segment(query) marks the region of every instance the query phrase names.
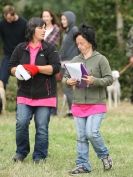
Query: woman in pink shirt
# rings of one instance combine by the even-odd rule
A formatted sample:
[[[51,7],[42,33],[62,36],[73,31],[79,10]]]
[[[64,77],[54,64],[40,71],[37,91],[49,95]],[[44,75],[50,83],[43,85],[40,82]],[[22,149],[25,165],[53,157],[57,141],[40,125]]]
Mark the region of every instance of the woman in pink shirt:
[[[106,112],[106,86],[111,85],[113,81],[111,73],[111,69],[109,65],[108,61],[105,56],[96,51],[95,33],[92,27],[85,25],[81,25],[78,32],[75,36],[76,43],[81,54],[72,59],[71,63],[83,63],[83,64],[88,72],[88,75],[83,75],[81,83],[73,78],[72,79],[68,73],[64,76],[63,80],[70,88],[70,86],[74,87],[74,92],[72,108],[72,112],[75,121],[77,133],[77,151],[76,168],[69,173],[74,174],[83,173],[87,173],[91,172],[91,166],[89,156],[89,143],[91,143],[99,159],[101,159],[103,163],[104,170],[109,170],[112,166],[112,161],[109,155],[109,151],[105,144],[103,139],[100,133],[100,126]]]
[[[24,160],[30,151],[29,134],[29,126],[31,118],[34,116],[35,127],[36,129],[34,150],[32,158],[35,163],[38,163],[46,158],[48,153],[48,146],[49,142],[48,137],[48,127],[49,125],[51,108],[56,106],[56,83],[55,74],[59,72],[60,68],[59,56],[54,46],[44,41],[45,31],[45,22],[40,18],[35,17],[30,19],[27,25],[26,36],[27,41],[19,44],[15,49],[11,57],[9,65],[9,69],[12,75],[16,76],[18,81],[17,102],[16,125],[16,144],[17,146],[16,153],[13,159],[15,162]]]

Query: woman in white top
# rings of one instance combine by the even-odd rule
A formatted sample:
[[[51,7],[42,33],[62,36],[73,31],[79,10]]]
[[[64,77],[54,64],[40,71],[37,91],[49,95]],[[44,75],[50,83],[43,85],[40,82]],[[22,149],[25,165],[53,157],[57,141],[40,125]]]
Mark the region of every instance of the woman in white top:
[[[43,10],[42,15],[41,13],[41,18],[45,21],[46,27],[45,26],[46,30],[45,32],[44,41],[45,41],[51,44],[52,45],[57,46],[59,45],[60,37],[60,29],[56,22],[56,19],[54,14],[49,10]],[[52,115],[57,115],[57,108],[52,108],[52,112],[51,110]],[[57,75],[58,77],[58,74]]]
[[[52,44],[53,45],[58,45],[60,38],[60,29],[56,22],[56,19],[54,14],[49,10],[44,10],[41,15],[42,19],[45,21],[46,25],[46,30],[44,40]]]

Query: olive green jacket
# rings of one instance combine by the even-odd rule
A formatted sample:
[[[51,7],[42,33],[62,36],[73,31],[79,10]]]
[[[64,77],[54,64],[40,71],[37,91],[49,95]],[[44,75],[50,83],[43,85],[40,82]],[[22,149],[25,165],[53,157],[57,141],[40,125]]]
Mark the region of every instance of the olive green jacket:
[[[106,87],[112,84],[113,80],[109,63],[105,56],[96,51],[94,51],[91,57],[87,59],[84,59],[82,54],[79,55],[75,57],[71,60],[71,64],[72,63],[80,62],[83,63],[90,74],[94,77],[94,81],[93,85],[87,86],[83,88],[74,87],[73,103],[86,104],[101,104],[105,103],[106,99]],[[71,77],[69,75],[66,70],[63,79],[63,83],[66,84],[67,79]],[[70,87],[69,85],[68,87]]]

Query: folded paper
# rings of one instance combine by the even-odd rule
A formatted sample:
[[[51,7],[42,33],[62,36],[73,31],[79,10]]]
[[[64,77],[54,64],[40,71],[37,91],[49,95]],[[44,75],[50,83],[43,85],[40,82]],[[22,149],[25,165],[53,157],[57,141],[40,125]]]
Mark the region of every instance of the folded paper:
[[[82,88],[86,87],[87,86],[88,86],[84,80],[81,79],[84,77],[86,76],[84,75],[89,75],[89,73],[83,64],[84,63],[68,63],[64,64],[64,65],[69,74],[71,78],[77,80],[78,82],[77,87]]]

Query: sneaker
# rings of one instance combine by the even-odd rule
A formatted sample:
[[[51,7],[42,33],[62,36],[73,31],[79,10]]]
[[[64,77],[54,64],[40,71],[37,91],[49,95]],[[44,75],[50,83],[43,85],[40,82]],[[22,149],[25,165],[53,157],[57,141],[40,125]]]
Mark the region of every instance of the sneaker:
[[[71,175],[77,175],[83,173],[89,173],[90,171],[84,167],[82,166],[77,166],[77,167],[73,169],[73,170],[69,172]]]
[[[102,159],[104,170],[110,170],[112,167],[112,162],[113,164],[111,157],[110,156],[106,156],[106,157]]]
[[[23,161],[25,157],[24,156],[20,154],[16,154],[13,158],[14,163],[15,162],[20,162],[18,161],[22,162]]]

